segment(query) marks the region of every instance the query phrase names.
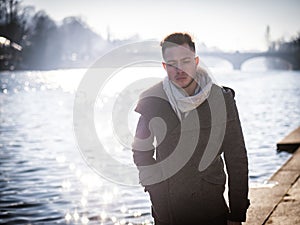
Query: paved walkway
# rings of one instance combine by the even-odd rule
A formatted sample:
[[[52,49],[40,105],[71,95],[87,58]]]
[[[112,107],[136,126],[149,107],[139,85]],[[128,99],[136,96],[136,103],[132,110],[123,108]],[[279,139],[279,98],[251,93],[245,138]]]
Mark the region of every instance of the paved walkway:
[[[263,225],[267,224],[278,225],[295,225],[300,224],[300,154],[300,146],[287,162],[273,175],[269,181],[269,187],[257,188],[251,188],[249,194],[251,202],[248,212],[246,225]]]

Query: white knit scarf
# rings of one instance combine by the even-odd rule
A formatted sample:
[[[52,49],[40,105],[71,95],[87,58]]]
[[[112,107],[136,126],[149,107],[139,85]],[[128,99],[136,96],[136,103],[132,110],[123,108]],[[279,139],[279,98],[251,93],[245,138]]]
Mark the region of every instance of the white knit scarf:
[[[195,80],[198,84],[194,95],[190,96],[182,89],[178,88],[173,82],[169,80],[168,75],[163,81],[163,88],[167,96],[170,103],[177,115],[181,121],[183,116],[186,117],[190,111],[196,108],[204,102],[209,96],[212,85],[212,81],[207,72],[202,68],[198,66],[196,75]]]

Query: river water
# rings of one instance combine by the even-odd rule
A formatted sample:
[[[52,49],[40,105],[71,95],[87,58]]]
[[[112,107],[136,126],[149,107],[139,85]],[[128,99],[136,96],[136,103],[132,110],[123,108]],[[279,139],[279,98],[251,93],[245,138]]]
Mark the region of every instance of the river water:
[[[124,185],[108,180],[98,175],[83,159],[82,154],[78,147],[74,133],[73,120],[73,107],[77,87],[85,73],[85,69],[74,70],[1,72],[0,115],[0,223],[7,224],[151,224],[150,203],[147,195],[141,187]],[[248,72],[238,71],[216,71],[212,72],[215,81],[219,84],[233,88],[236,93],[236,100],[239,111],[248,152],[250,166],[250,181],[252,186],[263,185],[269,185],[264,183],[289,157],[289,153],[276,153],[276,143],[288,133],[300,125],[300,73],[291,71]],[[146,77],[158,72],[150,68],[132,68],[113,82],[111,86],[107,83],[107,90],[99,101],[106,101],[132,81],[131,77],[137,79],[142,74]],[[109,140],[113,139],[107,126],[111,123],[107,120],[100,122],[104,114],[97,113],[99,118],[95,120],[97,131]],[[109,144],[115,157],[131,163],[131,151],[118,148],[113,142]],[[136,122],[137,115],[129,115],[129,126],[133,129]],[[163,71],[159,71],[157,77],[161,77]],[[110,114],[109,109],[102,113]]]

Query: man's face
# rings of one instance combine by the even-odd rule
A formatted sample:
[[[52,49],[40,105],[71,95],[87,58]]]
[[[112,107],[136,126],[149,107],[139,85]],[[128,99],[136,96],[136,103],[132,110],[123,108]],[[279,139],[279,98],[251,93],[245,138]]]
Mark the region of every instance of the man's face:
[[[167,72],[169,79],[170,80],[176,85],[184,89],[188,87],[193,81],[194,76],[195,77],[197,65],[199,60],[198,57],[195,57],[195,52],[191,51],[187,43],[182,45],[180,45],[166,48],[164,54],[164,58],[165,62],[163,62],[163,66]]]

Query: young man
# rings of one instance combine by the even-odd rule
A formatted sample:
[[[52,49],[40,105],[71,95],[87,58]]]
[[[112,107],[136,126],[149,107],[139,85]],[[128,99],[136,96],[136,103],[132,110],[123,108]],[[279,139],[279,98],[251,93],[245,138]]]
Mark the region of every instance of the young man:
[[[140,182],[149,193],[152,204],[152,214],[156,225],[238,225],[246,219],[246,212],[249,205],[248,194],[248,164],[246,151],[239,118],[234,99],[234,91],[229,88],[217,86],[199,65],[199,59],[195,54],[195,45],[188,33],[173,33],[165,38],[161,43],[164,62],[162,64],[167,73],[167,77],[161,82],[147,90],[142,94],[135,110],[141,115],[137,126],[135,138],[132,146],[134,161],[139,170]],[[227,206],[223,196],[226,180],[223,161],[221,157],[223,152],[228,175],[229,197],[229,207]]]

